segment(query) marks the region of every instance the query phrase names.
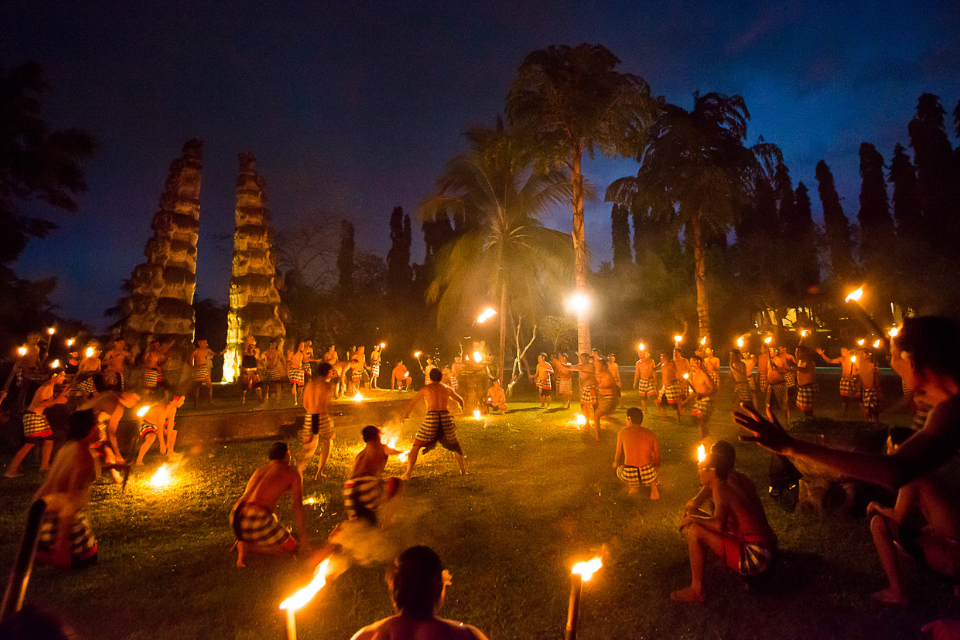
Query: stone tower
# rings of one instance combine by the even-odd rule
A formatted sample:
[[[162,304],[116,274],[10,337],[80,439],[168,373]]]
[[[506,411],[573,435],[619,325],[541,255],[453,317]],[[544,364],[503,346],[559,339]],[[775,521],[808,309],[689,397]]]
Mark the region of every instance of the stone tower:
[[[236,223],[227,336],[227,348],[224,365],[224,381],[230,382],[238,377],[242,344],[246,336],[255,336],[261,349],[265,349],[270,339],[282,340],[285,336],[285,328],[279,316],[280,297],[275,282],[277,276],[275,256],[272,249],[273,233],[262,177],[256,173],[254,154],[244,152],[239,155],[239,170],[235,211]]]
[[[194,328],[193,298],[196,286],[196,264],[199,223],[199,195],[201,183],[201,164],[202,142],[193,138],[184,144],[182,157],[172,162],[160,202],[152,221],[153,236],[147,242],[144,251],[147,261],[134,267],[130,281],[131,293],[120,301],[123,331],[130,341],[140,341],[152,335],[159,339],[184,338],[187,342],[192,340]]]

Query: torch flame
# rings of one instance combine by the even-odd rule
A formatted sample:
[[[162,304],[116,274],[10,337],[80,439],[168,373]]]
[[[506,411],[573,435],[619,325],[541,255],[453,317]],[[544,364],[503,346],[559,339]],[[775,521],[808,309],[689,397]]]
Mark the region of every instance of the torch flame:
[[[684,380],[689,379],[689,373],[684,373],[683,376]]]
[[[742,348],[744,345],[744,341],[743,337],[741,337],[737,339],[736,343],[738,348]]]
[[[587,423],[587,419],[585,415],[578,413],[575,416],[575,421],[578,426],[585,426]]]
[[[329,565],[330,559],[326,558],[315,570],[313,579],[307,586],[301,589],[280,604],[280,609],[296,611],[306,605],[326,584],[326,577],[331,573]]]
[[[807,330],[805,329],[800,332],[801,337],[805,337],[811,333]]]
[[[47,329],[48,334],[51,336],[56,332],[56,329],[53,327],[51,327]]]
[[[638,351],[643,351],[645,350],[645,346],[642,342],[638,344]]]
[[[857,341],[857,343],[859,346],[863,346],[865,342],[865,339],[861,339]]]
[[[855,363],[857,360],[857,356],[853,355],[855,356],[851,356],[851,362]]]
[[[75,341],[75,338],[71,338],[66,341],[66,345],[69,347],[73,345]]]
[[[483,311],[477,319],[477,323],[481,324],[493,316],[497,314],[497,311],[492,308],[488,308]]]
[[[873,343],[873,347],[875,348],[879,348],[881,346],[881,342],[883,342],[879,339],[878,339]]]
[[[700,444],[697,449],[697,456],[698,462],[703,462],[706,458],[706,450],[704,445]]]
[[[161,488],[169,485],[172,479],[170,471],[165,464],[162,464],[151,478],[150,483],[153,486],[157,488]]]
[[[93,347],[88,347],[85,352],[85,356],[89,358],[93,356],[95,351]]]
[[[474,351],[472,355],[475,362],[480,363],[481,363],[483,358],[482,354],[478,351]]]
[[[602,566],[602,559],[599,557],[595,557],[588,561],[575,564],[572,570],[572,574],[579,574],[584,582],[589,581],[592,577]]]
[[[707,345],[706,344],[706,336],[705,336],[700,340],[700,344],[703,346]]]
[[[364,399],[364,397],[360,391],[356,391],[358,392],[351,398],[356,402],[362,402]]]
[[[22,356],[26,355],[27,351],[28,350],[24,347],[20,347],[17,351],[20,356]]]
[[[481,417],[481,411],[478,409],[474,409],[473,413],[473,417],[477,419],[480,419]]]
[[[863,287],[861,287],[856,290],[852,292],[845,298],[845,302],[850,302],[851,300],[855,302],[859,302],[863,294]]]
[[[386,347],[386,343],[385,342],[381,342],[379,346],[380,346],[381,349],[384,349]]]
[[[421,356],[421,352],[420,351],[416,351],[414,354],[415,357],[418,358]]]
[[[894,327],[890,329],[888,333],[889,337],[894,338],[898,335],[899,329],[898,327]]]
[[[673,338],[676,343],[678,343],[682,342],[683,338],[683,336],[678,334]]]
[[[764,339],[764,343],[768,345],[771,344],[772,340],[773,340],[772,336],[768,336]]]
[[[61,362],[57,359],[50,363],[50,368],[53,369],[59,368]]]
[[[147,405],[142,407],[136,412],[137,416],[141,418],[144,417],[149,410],[151,405]]]

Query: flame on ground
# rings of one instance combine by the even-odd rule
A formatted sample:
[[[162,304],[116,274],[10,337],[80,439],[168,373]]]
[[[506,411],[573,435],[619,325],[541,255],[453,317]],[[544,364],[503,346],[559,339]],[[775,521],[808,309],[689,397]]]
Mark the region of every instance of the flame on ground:
[[[280,610],[290,610],[295,611],[305,606],[326,583],[326,577],[331,573],[330,568],[330,559],[326,558],[315,570],[313,579],[307,586],[298,591],[289,598],[283,601],[280,605]]]
[[[481,412],[478,408],[473,411],[473,417],[476,419],[480,419],[482,416]]]
[[[166,464],[162,464],[150,479],[150,483],[153,487],[160,488],[168,486],[172,480],[172,476]]]
[[[580,574],[582,581],[589,581],[592,577],[602,566],[602,561],[600,557],[595,557],[588,561],[575,564],[572,570],[572,574]]]
[[[353,401],[358,402],[363,402],[364,398],[364,397],[361,392],[358,391],[353,397]]]
[[[584,426],[587,424],[587,420],[586,416],[578,412],[574,417],[575,423],[579,426]]]
[[[697,455],[698,463],[703,462],[706,458],[706,450],[704,445],[700,444],[697,449]]]

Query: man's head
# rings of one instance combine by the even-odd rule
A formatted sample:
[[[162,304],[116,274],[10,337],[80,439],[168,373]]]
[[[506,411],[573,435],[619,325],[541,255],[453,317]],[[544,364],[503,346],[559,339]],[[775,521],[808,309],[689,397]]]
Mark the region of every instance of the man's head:
[[[615,355],[613,354],[609,354],[607,357],[608,362],[611,364],[615,363],[616,361]]]
[[[703,362],[701,357],[696,355],[691,357],[690,362],[691,366],[694,370],[698,370],[702,368],[702,362]]]
[[[271,340],[269,343],[269,348],[276,348],[278,344],[279,343],[275,340]]]
[[[368,425],[362,429],[362,437],[364,442],[367,443],[375,441],[380,441],[381,432],[377,427],[372,425]]]
[[[399,555],[387,572],[387,580],[395,609],[414,619],[430,619],[442,603],[444,590],[443,573],[443,565],[436,553],[427,546],[416,546],[407,549]]]
[[[702,485],[707,485],[714,475],[719,481],[726,481],[733,469],[735,461],[728,456],[721,452],[712,451],[698,466],[698,474]]]
[[[674,350],[674,354],[676,358],[682,358],[682,352],[681,348],[677,347]]]
[[[207,347],[207,340],[203,339],[198,339],[196,343],[199,348],[203,348]]]
[[[738,349],[732,349],[729,354],[732,361],[738,361],[742,359],[742,354],[740,350]]]
[[[54,382],[54,384],[58,385],[63,383],[65,379],[65,371],[62,369],[57,369],[52,373],[51,378]]]
[[[626,411],[627,419],[629,423],[635,426],[639,426],[643,423],[644,415],[641,409],[637,407],[629,407]]]
[[[323,362],[318,365],[317,369],[317,373],[318,377],[322,379],[328,377],[332,369],[332,365],[327,362]]]
[[[268,458],[272,461],[281,461],[286,460],[289,453],[287,445],[284,442],[278,441],[272,444],[268,452]]]
[[[454,361],[456,363],[461,363],[462,361],[462,357],[460,356],[455,356]]]
[[[547,354],[542,352],[538,355],[538,362],[543,363],[547,358]]]
[[[705,347],[705,353],[707,357],[711,357],[713,354],[713,349],[710,347]]]
[[[434,368],[429,372],[429,377],[432,382],[440,382],[442,379],[442,372],[440,369]]]
[[[934,316],[905,319],[891,346],[891,365],[910,387],[916,389],[933,378],[941,376],[960,383],[960,326],[950,318]]]
[[[670,360],[671,356],[670,352],[666,351],[662,351],[660,355],[661,361],[662,362],[666,362]]]
[[[501,388],[501,381],[498,379],[494,381],[494,387],[498,389]]]
[[[591,362],[591,354],[584,352],[579,354],[579,360],[581,364],[586,364]]]
[[[735,467],[736,457],[736,453],[733,445],[728,442],[723,440],[718,440],[711,448],[711,453],[715,455],[720,459],[724,460],[731,470]]]
[[[81,442],[91,437],[94,431],[99,438],[99,430],[96,428],[98,424],[97,417],[91,408],[86,410],[78,411],[71,414],[68,420],[67,435],[68,440]]]

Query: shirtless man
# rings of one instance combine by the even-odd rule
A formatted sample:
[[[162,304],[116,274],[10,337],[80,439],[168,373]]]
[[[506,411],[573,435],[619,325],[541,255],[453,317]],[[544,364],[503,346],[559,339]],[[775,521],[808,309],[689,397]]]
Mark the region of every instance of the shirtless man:
[[[759,404],[757,399],[761,397],[758,393],[759,384],[758,383],[758,373],[757,369],[758,363],[758,357],[754,353],[747,352],[743,354],[743,362],[745,366],[748,385],[751,393],[754,399],[751,405],[756,406]]]
[[[879,427],[880,404],[881,400],[879,370],[873,358],[873,354],[867,349],[863,347],[860,351],[859,368],[859,375],[862,392],[862,402],[864,418]]]
[[[504,415],[507,407],[505,392],[498,378],[487,391],[484,400],[484,408],[487,413],[494,409],[498,410]]]
[[[562,353],[557,357],[551,357],[551,365],[554,369],[556,380],[557,393],[563,403],[565,409],[569,409],[572,395],[572,375],[568,358],[567,353]]]
[[[155,440],[159,440],[160,454],[166,454],[169,461],[175,462],[182,457],[174,451],[177,434],[176,425],[176,411],[184,405],[185,396],[174,396],[168,401],[162,401],[150,406],[148,410],[141,419],[139,435],[144,441],[140,448],[136,463],[137,467],[143,465],[143,459]]]
[[[264,351],[261,357],[264,362],[264,367],[263,384],[266,390],[264,396],[265,402],[270,400],[270,388],[275,382],[276,386],[276,397],[278,401],[282,400],[282,386],[283,374],[281,362],[281,353],[278,348],[278,340],[270,340],[268,349]]]
[[[767,397],[769,385],[768,377],[769,369],[769,363],[771,356],[770,349],[767,343],[762,343],[760,347],[760,353],[757,359],[757,374],[758,379],[757,392],[757,396],[758,400]]]
[[[77,373],[71,386],[72,394],[87,397],[98,392],[102,387],[102,380],[101,376],[102,364],[100,356],[102,352],[98,343],[90,343],[84,353],[84,357],[79,363]]]
[[[661,390],[658,405],[659,414],[661,419],[665,418],[663,407],[664,403],[668,404],[674,407],[677,423],[680,424],[681,414],[681,405],[683,401],[683,390],[681,380],[678,376],[676,364],[670,357],[670,353],[662,350],[660,366],[663,386]]]
[[[299,395],[298,388],[304,387],[305,375],[303,367],[305,355],[304,352],[305,346],[305,342],[300,342],[296,350],[291,350],[287,356],[287,365],[288,377],[291,384],[291,391],[294,401],[294,406],[299,405]]]
[[[875,502],[868,503],[867,510],[872,536],[888,581],[888,588],[874,594],[874,598],[886,603],[903,604],[907,602],[902,587],[898,562],[898,550],[927,566],[956,584],[960,574],[960,510],[941,481],[931,473],[900,487],[894,508],[890,508]],[[914,434],[913,430],[901,426],[890,429],[887,441],[887,454],[892,455],[906,439]],[[925,523],[922,529],[907,523],[917,515],[922,515]]]
[[[798,408],[808,417],[813,417],[819,394],[819,387],[816,375],[816,367],[812,351],[806,345],[799,345],[796,350],[796,374],[798,385],[797,399],[796,403]]]
[[[350,359],[351,364],[350,395],[360,392],[363,385],[363,379],[366,366],[366,356],[364,351],[365,347],[362,345],[355,350]]]
[[[818,348],[816,351],[826,362],[834,364],[841,364],[842,372],[840,383],[840,395],[842,403],[842,408],[841,417],[845,416],[849,405],[852,402],[856,403],[860,397],[859,378],[859,369],[856,356],[850,353],[848,347],[841,347],[841,356],[838,358],[828,358],[822,349]]]
[[[592,354],[582,353],[579,356],[579,364],[571,366],[569,370],[578,372],[580,391],[580,401],[581,411],[586,420],[586,429],[590,429],[591,418],[593,420],[593,428],[596,442],[600,440],[599,425],[594,416],[595,409],[598,398],[597,391],[596,366],[592,360]]]
[[[766,404],[767,412],[773,416],[774,407],[784,410],[786,415],[786,422],[790,422],[790,409],[785,376],[787,368],[785,360],[778,354],[769,354],[767,361],[768,366],[766,374],[767,384]]]
[[[676,367],[676,374],[680,384],[682,399],[686,400],[689,391],[688,386],[681,381],[689,378],[690,371],[689,360],[683,357],[681,349],[678,347],[674,349],[674,355],[673,360]],[[685,412],[685,408],[682,404],[679,408],[681,415]],[[684,379],[685,374],[688,376]]]
[[[757,512],[764,512],[763,506],[755,484],[749,477],[734,468],[730,473],[726,482],[735,489],[750,503]],[[703,486],[696,496],[685,505],[682,511],[682,516],[697,515],[704,517],[710,516],[700,508],[707,502],[712,502],[712,489],[708,486]],[[719,440],[711,447],[711,451],[720,456],[728,457],[735,467],[736,453],[733,445],[723,440]],[[771,528],[771,536],[774,535]]]
[[[93,411],[76,411],[68,418],[67,441],[59,450],[42,484],[34,498],[43,500],[47,506],[41,522],[36,555],[37,561],[67,568],[83,568],[97,561],[97,543],[89,523],[82,511],[89,501],[89,487],[99,477],[101,468],[90,449],[101,437]]]
[[[328,410],[329,402],[333,389],[330,383],[333,369],[329,363],[323,362],[318,366],[317,373],[305,387],[303,394],[303,403],[305,411],[304,425],[300,432],[300,439],[303,447],[297,467],[298,472],[302,475],[309,461],[315,453],[319,444],[321,448],[319,464],[315,479],[325,475],[325,466],[329,456],[331,440],[335,437],[334,424]]]
[[[704,369],[702,359],[698,356],[693,356],[690,361],[692,374],[689,381],[694,393],[687,401],[695,403],[692,412],[698,427],[700,440],[704,440],[709,434],[707,425],[712,414],[716,389],[711,379]]]
[[[289,490],[297,529],[297,537],[302,548],[308,553],[310,547],[302,499],[302,482],[300,473],[290,465],[290,453],[284,442],[275,442],[271,447],[268,455],[270,462],[256,470],[250,479],[243,494],[234,506],[229,516],[230,526],[237,540],[238,557],[236,566],[242,568],[246,566],[244,561],[247,554],[254,553],[273,555],[292,552],[297,546],[297,541],[291,536],[290,531],[279,523],[274,512],[281,496]]]
[[[381,346],[378,344],[373,347],[370,356],[370,384],[372,389],[379,389],[378,380],[380,372],[382,355],[381,354]],[[453,368],[451,376],[454,387],[456,386],[456,379],[459,374],[460,360],[459,355],[456,359],[456,363]]]
[[[419,391],[407,406],[402,419],[406,420],[421,401],[426,401],[427,411],[424,420],[415,437],[408,459],[408,469],[402,480],[410,480],[421,448],[428,453],[437,443],[454,453],[461,475],[466,475],[463,452],[458,441],[454,421],[448,410],[449,401],[453,399],[462,409],[464,404],[463,398],[448,386],[440,382],[442,376],[440,370],[434,368],[430,374],[430,381]]]
[[[324,354],[323,358],[323,362],[333,365],[339,361],[339,357],[334,344],[330,344],[328,350]]]
[[[597,381],[598,399],[597,409],[594,418],[595,433],[598,442],[601,418],[612,416],[620,401],[620,389],[605,359],[595,352],[594,356],[595,372],[595,377]],[[611,418],[612,422],[617,422]]]
[[[401,359],[392,371],[391,380],[391,388],[398,390],[410,390],[412,381],[409,372]]]
[[[426,546],[410,547],[400,554],[388,571],[387,580],[391,593],[395,615],[383,619],[361,629],[353,636],[352,640],[376,640],[388,638],[414,638],[428,640],[487,640],[485,635],[473,626],[438,617],[437,612],[443,604],[447,583],[444,579],[443,565],[435,552]]]
[[[732,349],[729,354],[729,364],[731,376],[734,382],[734,389],[736,405],[740,404],[753,406],[754,402],[750,386],[747,379],[747,367],[743,360],[742,355],[739,349]]]
[[[259,402],[263,402],[261,384],[259,373],[259,364],[260,354],[256,344],[256,337],[247,335],[244,340],[241,356],[241,367],[240,380],[242,400],[242,404],[245,404],[245,399],[248,392],[256,387]]]
[[[153,393],[158,386],[163,382],[163,376],[162,365],[166,358],[162,347],[160,341],[152,341],[147,350],[143,355],[143,366],[141,374],[141,381],[142,395],[147,396]]]
[[[303,349],[304,357],[303,366],[305,377],[305,381],[310,379],[312,376],[312,372],[313,364],[319,362],[319,361],[315,356],[314,350],[312,346],[312,341],[307,340]]]
[[[538,361],[535,372],[534,379],[538,392],[541,408],[550,408],[552,387],[551,376],[553,373],[553,368],[547,361],[547,356],[545,352],[538,354]]]
[[[63,371],[54,372],[51,377],[36,390],[30,403],[22,418],[23,425],[24,443],[10,463],[5,473],[6,478],[13,478],[22,476],[18,469],[28,453],[37,445],[41,445],[41,457],[40,472],[45,473],[49,469],[51,456],[53,448],[53,432],[49,422],[44,414],[45,410],[53,405],[66,403],[68,399],[67,395],[68,389],[64,388],[59,394],[54,395],[55,387],[63,384],[65,376]]]
[[[622,388],[621,378],[620,376],[619,367],[616,362],[616,358],[614,354],[608,354],[607,360],[607,364],[610,372],[613,377],[618,388]]]
[[[194,370],[194,408],[197,408],[200,389],[201,386],[206,386],[208,390],[208,394],[209,402],[212,403],[212,397],[213,391],[210,367],[208,364],[208,355],[211,356],[215,353],[208,346],[208,341],[204,339],[200,339],[196,342],[197,346],[190,356],[190,361]]]
[[[636,362],[634,384],[634,388],[638,390],[643,409],[643,411],[647,411],[647,397],[656,398],[657,394],[656,373],[657,366],[649,352],[645,349],[637,351],[639,358]]]
[[[628,496],[638,492],[641,483],[650,487],[650,500],[659,499],[658,487],[660,480],[659,474],[660,460],[658,440],[653,432],[641,426],[644,418],[642,411],[636,407],[631,407],[626,410],[627,418],[626,426],[618,432],[616,453],[613,465],[618,478],[628,486]]]
[[[133,358],[132,354],[127,348],[125,341],[121,339],[116,341],[113,348],[103,356],[104,376],[104,381],[106,388],[121,393],[124,389],[124,382],[123,372],[125,367],[132,363]]]
[[[361,430],[365,445],[355,458],[349,479],[344,485],[343,496],[349,519],[362,519],[373,525],[377,524],[376,512],[387,501],[400,493],[402,486],[402,479],[395,477],[385,479],[381,477],[390,455],[396,455],[402,453],[383,444],[381,440],[381,432],[377,427],[370,425]]]
[[[776,538],[767,521],[764,511],[727,481],[734,469],[734,460],[720,451],[713,451],[698,466],[698,473],[702,487],[709,489],[715,508],[712,516],[698,510],[689,512],[681,521],[680,530],[688,529],[688,548],[692,577],[690,586],[672,593],[670,599],[687,602],[700,602],[704,601],[703,577],[707,551],[711,551],[725,560],[727,566],[742,575],[752,577],[760,576],[772,566],[777,544]]]
[[[141,399],[138,394],[130,392],[118,393],[114,391],[106,391],[82,405],[79,410],[93,410],[99,425],[105,425],[105,431],[103,435],[107,443],[102,443],[99,447],[106,447],[112,450],[113,455],[118,463],[124,463],[125,461],[120,452],[117,436],[118,425],[126,408],[132,408]]]
[[[717,392],[720,390],[720,359],[714,355],[714,350],[710,347],[705,347],[703,359],[703,369],[710,378]]]

